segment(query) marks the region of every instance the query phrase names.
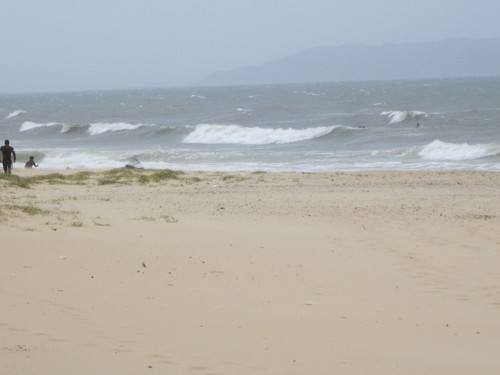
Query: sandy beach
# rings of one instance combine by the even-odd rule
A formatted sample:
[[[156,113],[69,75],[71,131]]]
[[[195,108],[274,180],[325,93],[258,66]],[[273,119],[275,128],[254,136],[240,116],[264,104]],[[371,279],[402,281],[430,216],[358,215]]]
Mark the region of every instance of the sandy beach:
[[[223,375],[252,374],[384,374],[492,375],[500,371],[500,173],[463,171],[430,172],[256,173],[167,172],[131,170],[89,172],[74,170],[55,171],[40,169],[14,169],[15,176],[0,179],[0,231],[2,261],[0,265],[0,374],[177,374]]]

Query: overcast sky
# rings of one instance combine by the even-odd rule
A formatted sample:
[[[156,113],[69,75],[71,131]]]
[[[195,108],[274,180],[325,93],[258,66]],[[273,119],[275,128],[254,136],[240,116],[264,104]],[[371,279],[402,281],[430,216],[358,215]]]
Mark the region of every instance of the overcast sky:
[[[0,93],[7,93],[181,86],[194,84],[212,72],[231,69],[246,65],[258,65],[314,47],[357,43],[373,45],[392,43],[436,41],[451,37],[500,38],[500,0],[0,0],[1,17],[0,26]]]

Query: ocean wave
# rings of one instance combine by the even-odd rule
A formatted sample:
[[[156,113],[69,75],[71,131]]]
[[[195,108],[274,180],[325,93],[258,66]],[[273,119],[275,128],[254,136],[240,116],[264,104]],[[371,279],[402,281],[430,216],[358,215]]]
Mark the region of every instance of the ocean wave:
[[[424,118],[428,116],[428,114],[424,112],[420,111],[385,111],[381,113],[382,116],[386,116],[390,119],[389,123],[392,124],[400,123],[409,119],[413,119]]]
[[[40,123],[29,121],[25,121],[21,126],[19,130],[20,132],[34,130],[34,129],[45,128],[50,128],[54,127],[59,126],[61,127],[60,132],[63,133],[67,133],[72,131],[76,129],[79,129],[83,127],[86,127],[88,125],[65,124],[58,123],[56,122],[44,123]]]
[[[294,94],[302,94],[308,96],[322,96],[326,94],[322,93],[319,93],[308,91],[293,91]]]
[[[80,169],[104,169],[125,167],[128,156],[133,155],[130,153],[90,152],[82,151],[71,149],[57,149],[55,150],[49,150],[45,151],[43,159],[37,158],[38,162],[44,167],[42,168],[59,169],[71,168]]]
[[[23,123],[20,128],[19,131],[24,132],[22,131],[27,131],[39,128],[48,127],[59,126],[57,125],[61,126],[62,125],[56,122],[44,123],[38,123],[30,121],[27,121]]]
[[[122,131],[129,130],[135,130],[146,125],[141,124],[134,124],[123,122],[118,122],[116,123],[94,123],[90,124],[88,131],[89,135],[99,135],[108,132]]]
[[[75,130],[84,128],[88,126],[88,125],[67,124],[66,124],[63,124],[61,129],[61,133],[67,133]]]
[[[242,108],[238,108],[235,110],[239,112],[246,113],[253,112],[253,110],[252,109]]]
[[[297,142],[309,140],[324,136],[332,132],[335,128],[335,126],[300,129],[286,129],[280,128],[276,129],[256,127],[244,127],[237,125],[200,124],[196,126],[195,130],[183,139],[183,143],[214,144],[240,144],[253,145],[276,144],[281,144]]]
[[[5,119],[9,119],[19,116],[19,115],[27,113],[25,110],[15,110],[5,117]]]
[[[478,144],[470,145],[466,143],[459,144],[443,142],[439,140],[434,140],[433,142],[425,146],[419,151],[419,155],[424,159],[431,160],[449,160],[453,161],[470,160],[491,156],[496,156],[500,155],[500,145],[494,144]]]

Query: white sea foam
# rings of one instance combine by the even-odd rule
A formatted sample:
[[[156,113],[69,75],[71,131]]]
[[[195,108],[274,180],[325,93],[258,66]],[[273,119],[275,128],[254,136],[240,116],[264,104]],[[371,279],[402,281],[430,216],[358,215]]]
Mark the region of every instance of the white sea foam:
[[[439,140],[436,140],[431,143],[423,147],[419,154],[423,159],[430,160],[447,160],[456,161],[477,159],[490,156],[500,155],[500,145],[494,144],[478,144],[470,145],[466,143],[458,144],[443,142]]]
[[[319,93],[308,91],[293,91],[294,94],[302,94],[308,96],[319,96],[326,95],[323,93]]]
[[[66,133],[74,129],[82,127],[82,125],[68,124],[63,124],[55,122],[45,123],[39,123],[28,121],[22,124],[19,130],[20,131],[27,131],[39,128],[48,128],[56,126],[60,126],[61,128],[60,132],[62,133]]]
[[[300,129],[272,129],[257,127],[248,128],[236,125],[201,124],[196,126],[195,130],[183,139],[183,143],[216,144],[245,144],[249,145],[268,144],[280,144],[304,141],[320,137],[328,134],[334,130],[335,126]]]
[[[424,118],[428,116],[428,114],[424,112],[420,111],[385,111],[381,113],[382,116],[386,116],[390,119],[389,124],[394,124],[402,122],[409,119],[413,119]]]
[[[134,124],[122,122],[116,123],[95,123],[91,124],[87,132],[91,135],[99,135],[108,132],[120,131],[129,130],[134,130],[140,128],[143,124]]]
[[[94,169],[115,168],[124,167],[127,161],[115,160],[116,155],[101,153],[77,152],[72,152],[69,150],[66,152],[62,151],[48,154],[40,163],[45,168],[62,169],[71,166],[71,168],[82,169]]]
[[[252,109],[242,108],[237,108],[236,110],[239,112],[246,113],[254,111]]]
[[[30,121],[27,121],[23,123],[20,128],[19,131],[26,131],[44,127],[50,127],[60,125],[60,124],[55,122],[45,123],[38,123]]]
[[[22,114],[27,113],[26,111],[22,110],[16,110],[12,112],[7,116],[6,115],[5,119],[10,119],[18,116]]]

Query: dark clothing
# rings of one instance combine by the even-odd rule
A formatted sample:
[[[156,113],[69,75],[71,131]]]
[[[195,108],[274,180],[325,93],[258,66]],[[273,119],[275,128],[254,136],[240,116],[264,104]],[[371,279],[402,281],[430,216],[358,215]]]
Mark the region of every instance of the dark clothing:
[[[14,149],[14,148],[9,145],[5,145],[1,147],[0,148],[1,153],[2,151],[3,161],[2,159],[3,167],[4,171],[6,172],[12,168],[12,164],[14,159],[16,159],[16,155]]]
[[[3,157],[3,163],[10,162],[8,163],[12,164],[12,159],[16,160],[16,155],[13,147],[5,145],[1,147],[0,148],[1,153],[2,151]]]
[[[35,162],[34,160],[30,160],[26,162],[25,167],[26,168],[38,167],[38,166]]]
[[[16,158],[16,155],[13,147],[11,146],[5,145],[1,147],[0,148],[1,153],[2,151],[3,157],[3,162],[9,161],[11,162],[13,161],[11,160]]]

